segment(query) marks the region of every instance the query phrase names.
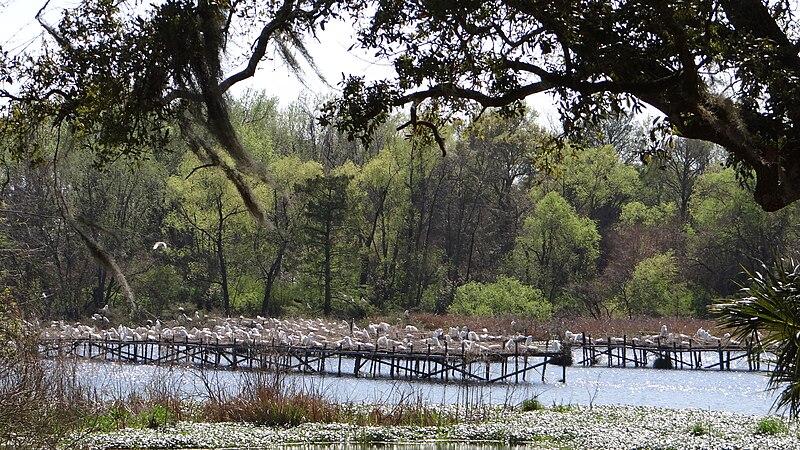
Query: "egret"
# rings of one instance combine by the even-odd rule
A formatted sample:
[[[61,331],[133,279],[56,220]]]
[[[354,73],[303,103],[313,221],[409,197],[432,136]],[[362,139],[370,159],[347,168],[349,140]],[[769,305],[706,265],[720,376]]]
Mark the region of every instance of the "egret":
[[[152,248],[153,251],[156,251],[162,249],[166,250],[168,247],[166,243],[167,242],[160,241],[156,241],[158,242],[155,242]]]

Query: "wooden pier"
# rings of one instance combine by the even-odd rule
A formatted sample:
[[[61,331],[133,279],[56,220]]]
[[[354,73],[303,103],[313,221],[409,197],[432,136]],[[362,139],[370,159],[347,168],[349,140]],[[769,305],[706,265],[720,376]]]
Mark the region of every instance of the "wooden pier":
[[[576,363],[583,366],[595,366],[601,364],[608,367],[650,367],[670,369],[724,370],[746,370],[732,363],[739,360],[747,360],[747,371],[770,371],[770,366],[764,362],[764,355],[755,353],[752,339],[741,343],[723,343],[719,340],[708,343],[698,343],[691,340],[680,342],[668,342],[658,339],[651,343],[643,343],[639,340],[607,337],[602,339],[594,340],[589,336],[584,335],[582,341],[577,343],[581,348],[582,358]],[[604,358],[606,362],[600,362]]]
[[[531,381],[532,372],[539,372],[543,382],[548,365],[555,365],[561,369],[561,383],[566,381],[566,363],[569,359],[563,351],[529,351],[520,345],[511,350],[478,353],[470,352],[462,345],[455,348],[410,348],[405,350],[331,347],[327,346],[293,346],[274,343],[236,341],[228,343],[198,340],[123,340],[81,338],[77,339],[42,339],[39,352],[46,357],[71,356],[101,361],[115,361],[136,364],[179,365],[232,370],[271,370],[330,375],[449,382],[517,383]]]

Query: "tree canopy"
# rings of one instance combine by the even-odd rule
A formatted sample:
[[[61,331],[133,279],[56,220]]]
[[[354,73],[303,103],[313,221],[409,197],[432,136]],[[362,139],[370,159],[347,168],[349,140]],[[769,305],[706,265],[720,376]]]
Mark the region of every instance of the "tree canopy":
[[[65,123],[83,135],[92,136],[86,145],[100,165],[121,157],[138,157],[163,148],[176,127],[202,162],[220,167],[242,197],[250,213],[264,221],[264,211],[242,173],[269,181],[263,165],[251,155],[234,128],[225,97],[232,86],[253,76],[271,47],[295,71],[298,67],[297,55],[308,56],[302,38],[315,33],[333,14],[330,1],[287,1],[280,2],[208,0],[168,0],[137,10],[121,2],[105,0],[83,0],[76,7],[65,9],[57,24],[46,23],[38,13],[37,18],[50,37],[37,53],[3,54],[0,76],[15,88],[0,91],[0,96],[12,100],[7,106],[6,127],[19,140],[19,151],[30,151],[24,142],[32,130],[48,117],[57,125]],[[251,46],[241,45],[241,41],[252,42]]]
[[[645,102],[663,112],[667,120],[654,122],[654,128],[716,143],[726,148],[741,177],[754,179],[754,198],[764,210],[775,211],[800,198],[800,108],[794,100],[798,91],[797,5],[779,0],[676,0],[656,2],[470,0],[461,2],[365,0],[243,1],[209,0],[167,0],[139,10],[108,0],[83,0],[54,24],[39,20],[51,38],[37,54],[2,55],[0,78],[16,86],[0,93],[11,100],[6,120],[21,141],[46,115],[92,136],[86,145],[97,150],[94,157],[101,162],[163,146],[169,131],[164,119],[174,122],[202,159],[223,168],[256,218],[265,215],[241,173],[267,178],[263,165],[251,157],[234,130],[223,98],[233,85],[253,76],[272,47],[293,70],[298,68],[298,56],[308,56],[302,41],[335,19],[354,20],[359,44],[379,57],[393,60],[396,77],[369,83],[362,76],[349,76],[342,87],[343,98],[324,107],[322,123],[336,123],[350,138],[371,136],[393,107],[411,105],[409,125],[418,131],[432,131],[441,148],[445,142],[438,132],[442,118],[468,109],[469,102],[511,113],[518,110],[523,99],[537,92],[557,93],[567,136],[592,128],[600,117],[626,109],[638,111]],[[660,155],[671,150],[657,139],[648,152]]]
[[[422,131],[431,126],[422,110],[437,118],[464,107],[466,102],[476,102],[481,106],[515,110],[526,97],[546,90],[560,94],[559,106],[568,136],[587,128],[601,116],[628,108],[637,112],[645,102],[663,112],[668,120],[653,125],[685,137],[711,141],[724,147],[741,176],[755,178],[754,195],[762,209],[775,211],[800,198],[800,106],[795,100],[799,88],[800,60],[797,50],[797,4],[775,0],[680,0],[657,2],[576,0],[562,1],[471,0],[455,2],[378,0],[348,3],[365,22],[358,37],[364,47],[394,61],[396,78],[369,84],[357,76],[346,81],[343,100],[329,104],[327,120],[337,120],[340,127],[355,136],[370,130],[370,119],[382,119],[389,108],[411,104],[413,123],[418,116]],[[660,154],[670,149],[657,142],[649,151]]]

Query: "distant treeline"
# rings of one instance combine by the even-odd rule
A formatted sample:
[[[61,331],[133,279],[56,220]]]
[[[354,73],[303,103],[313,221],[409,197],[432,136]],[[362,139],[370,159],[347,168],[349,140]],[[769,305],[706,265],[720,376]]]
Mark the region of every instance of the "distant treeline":
[[[231,102],[239,139],[257,160],[236,185],[222,171],[234,161],[212,165],[201,161],[185,140],[169,138],[163,148],[142,152],[137,159],[107,160],[91,151],[92,136],[61,127],[30,137],[23,161],[9,156],[20,152],[3,149],[0,195],[0,277],[17,304],[45,317],[74,319],[90,315],[110,304],[111,313],[137,310],[153,316],[183,308],[221,311],[226,314],[329,314],[350,317],[404,310],[547,318],[551,315],[631,316],[636,315],[704,315],[711,300],[736,294],[743,268],[756,268],[781,256],[798,256],[800,220],[797,204],[768,215],[752,199],[746,175],[726,166],[725,153],[706,143],[676,138],[654,152],[645,129],[630,117],[611,118],[585,131],[585,141],[562,146],[529,115],[508,119],[484,112],[478,121],[443,129],[446,155],[427,134],[395,130],[403,119],[390,120],[366,146],[317,123],[315,106],[300,101],[282,109],[264,94],[248,93]],[[128,287],[135,304],[123,296]]]

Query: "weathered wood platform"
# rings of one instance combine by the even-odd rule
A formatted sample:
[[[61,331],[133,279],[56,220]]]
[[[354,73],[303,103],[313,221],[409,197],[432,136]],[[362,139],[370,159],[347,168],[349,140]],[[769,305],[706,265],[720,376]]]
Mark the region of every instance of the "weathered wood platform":
[[[755,353],[752,339],[741,343],[724,343],[720,340],[710,343],[699,344],[691,341],[681,342],[668,342],[658,339],[651,343],[645,344],[635,340],[606,337],[598,341],[585,334],[583,339],[575,344],[581,346],[582,358],[576,363],[585,366],[596,366],[605,358],[604,367],[649,367],[678,369],[770,371],[770,365],[764,361],[766,355]],[[739,360],[747,360],[747,369],[731,364]]]
[[[412,348],[401,351],[393,349],[371,349],[318,346],[295,346],[258,342],[236,342],[226,343],[197,340],[166,340],[162,341],[144,340],[81,339],[42,339],[40,346],[40,353],[47,357],[70,356],[103,361],[116,361],[137,364],[170,365],[189,365],[218,369],[273,370],[346,376],[452,382],[516,383],[529,381],[532,372],[539,372],[543,382],[548,364],[560,367],[562,383],[566,378],[566,362],[570,360],[563,351],[526,351],[520,346],[511,351],[480,353],[469,352],[462,346],[454,349]]]

